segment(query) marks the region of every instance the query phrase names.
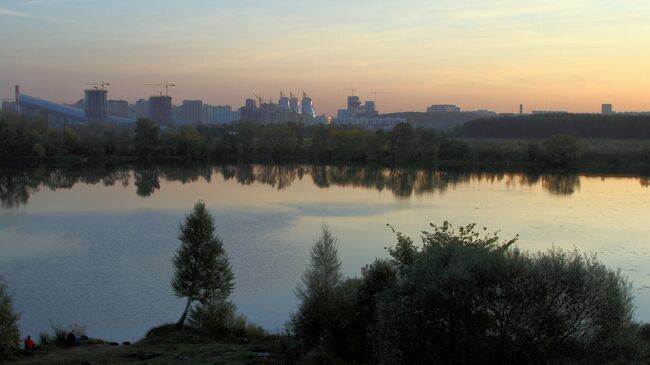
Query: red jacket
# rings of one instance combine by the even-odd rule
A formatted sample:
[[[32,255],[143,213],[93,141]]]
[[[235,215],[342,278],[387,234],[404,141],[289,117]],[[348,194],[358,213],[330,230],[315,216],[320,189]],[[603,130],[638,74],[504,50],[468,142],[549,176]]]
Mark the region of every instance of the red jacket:
[[[26,350],[33,350],[35,346],[34,342],[32,341],[31,337],[26,339],[24,345]]]

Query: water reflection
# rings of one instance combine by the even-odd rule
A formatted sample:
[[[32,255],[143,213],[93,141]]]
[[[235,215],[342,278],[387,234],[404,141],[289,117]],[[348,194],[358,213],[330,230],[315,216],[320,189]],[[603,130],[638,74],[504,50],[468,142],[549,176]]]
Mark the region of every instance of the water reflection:
[[[288,188],[297,180],[301,180],[308,175],[316,186],[325,189],[332,186],[360,188],[391,191],[397,198],[408,198],[412,196],[435,192],[441,192],[461,184],[468,184],[473,181],[494,183],[498,182],[510,187],[530,187],[539,185],[547,191],[555,195],[571,195],[580,189],[580,175],[568,173],[508,172],[476,172],[445,170],[426,170],[410,168],[387,168],[360,166],[282,165],[224,165],[220,166],[181,164],[177,165],[127,166],[39,167],[32,168],[0,167],[0,205],[4,208],[12,208],[27,204],[30,196],[42,189],[70,189],[76,184],[102,184],[106,186],[120,185],[127,187],[131,184],[135,185],[137,196],[148,197],[154,194],[161,186],[161,181],[189,183],[202,179],[209,183],[215,174],[220,174],[225,181],[233,180],[242,185],[264,184],[280,190]],[[644,175],[640,180],[641,186],[650,187],[650,178]]]

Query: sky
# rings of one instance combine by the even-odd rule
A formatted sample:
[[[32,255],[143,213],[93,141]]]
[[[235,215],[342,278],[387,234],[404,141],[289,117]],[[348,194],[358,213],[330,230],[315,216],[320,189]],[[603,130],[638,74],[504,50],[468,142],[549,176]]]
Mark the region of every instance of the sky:
[[[239,106],[255,93],[278,100],[280,91],[310,94],[318,113],[334,114],[344,106],[351,87],[363,100],[376,98],[380,112],[423,111],[431,104],[457,104],[464,110],[486,109],[514,113],[522,102],[527,110],[599,111],[601,103],[613,103],[616,111],[650,110],[650,0],[335,0],[321,1],[301,0],[0,0],[0,97],[13,97],[13,84],[20,84],[24,93],[68,104],[81,98],[87,83],[110,81],[109,98],[133,101],[158,93],[160,88],[144,85],[167,81],[178,85],[169,91],[176,105],[185,99],[200,99],[207,103]]]

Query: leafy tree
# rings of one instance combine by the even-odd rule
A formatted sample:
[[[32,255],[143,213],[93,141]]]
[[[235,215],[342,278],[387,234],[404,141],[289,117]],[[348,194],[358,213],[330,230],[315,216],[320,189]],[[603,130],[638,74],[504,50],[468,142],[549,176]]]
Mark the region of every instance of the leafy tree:
[[[544,152],[547,163],[554,166],[566,167],[575,164],[579,160],[580,154],[580,147],[579,140],[574,136],[566,134],[561,134],[557,135],[554,135],[544,142]]]
[[[19,340],[19,333],[17,323],[18,318],[13,309],[12,303],[11,299],[6,291],[6,287],[1,278],[0,280],[0,362],[8,357],[18,348]]]
[[[138,119],[136,123],[134,145],[136,155],[141,159],[147,160],[152,158],[156,152],[159,141],[159,127],[154,124],[150,119]]]
[[[193,211],[186,217],[185,222],[181,225],[179,238],[181,245],[173,260],[175,270],[171,285],[176,296],[187,298],[187,303],[184,311],[177,324],[178,327],[183,327],[189,312],[196,301],[200,305],[214,304],[214,302],[225,302],[234,288],[234,276],[232,272],[228,257],[224,249],[222,241],[215,235],[215,228],[212,216],[205,206],[204,202],[200,201],[195,204]]]

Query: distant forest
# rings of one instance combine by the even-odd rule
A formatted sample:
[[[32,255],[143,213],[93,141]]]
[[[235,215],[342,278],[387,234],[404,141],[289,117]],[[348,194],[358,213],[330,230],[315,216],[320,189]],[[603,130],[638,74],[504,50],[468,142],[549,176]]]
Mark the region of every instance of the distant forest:
[[[595,139],[650,139],[650,116],[641,116],[629,115],[559,114],[539,114],[475,120],[465,123],[462,129],[462,135],[469,138],[516,138],[520,139],[539,138],[546,138],[558,134],[569,134],[578,138]]]
[[[0,115],[0,162],[9,163],[23,162],[38,163],[84,161],[115,162],[173,162],[204,161],[249,163],[371,164],[402,167],[411,166],[430,168],[452,166],[573,169],[644,173],[650,170],[650,140],[608,140],[604,141],[585,139],[583,135],[602,136],[607,128],[611,128],[610,138],[639,138],[643,135],[650,136],[650,120],[638,117],[602,118],[600,128],[588,126],[599,124],[593,116],[577,121],[554,119],[575,118],[560,115],[525,118],[513,118],[470,122],[465,125],[464,135],[451,134],[405,123],[396,125],[392,130],[363,129],[353,126],[286,124],[258,125],[239,123],[224,125],[183,125],[164,129],[145,119],[138,120],[133,126],[103,123],[73,124],[59,128],[51,128],[45,120],[32,120],[13,114],[5,113]],[[507,136],[517,138],[492,140],[479,137],[502,138]]]

